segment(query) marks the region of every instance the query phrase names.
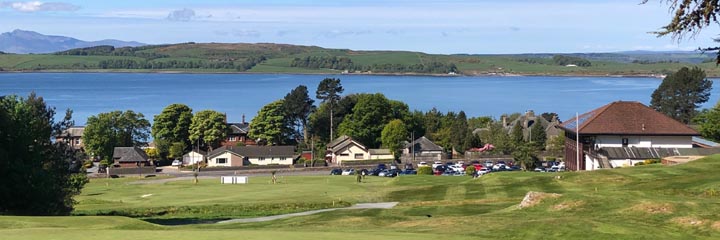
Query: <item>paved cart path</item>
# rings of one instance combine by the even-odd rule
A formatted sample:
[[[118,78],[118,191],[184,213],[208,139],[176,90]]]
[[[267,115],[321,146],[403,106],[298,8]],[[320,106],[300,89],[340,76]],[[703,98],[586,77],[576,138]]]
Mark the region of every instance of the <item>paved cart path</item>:
[[[295,213],[271,216],[252,218],[234,219],[222,221],[217,222],[221,224],[228,223],[243,223],[260,222],[269,221],[287,218],[299,216],[305,216],[319,213],[332,211],[336,210],[353,209],[391,209],[399,203],[397,202],[383,202],[381,203],[363,203],[354,205],[350,207],[342,208],[325,209],[308,211]]]

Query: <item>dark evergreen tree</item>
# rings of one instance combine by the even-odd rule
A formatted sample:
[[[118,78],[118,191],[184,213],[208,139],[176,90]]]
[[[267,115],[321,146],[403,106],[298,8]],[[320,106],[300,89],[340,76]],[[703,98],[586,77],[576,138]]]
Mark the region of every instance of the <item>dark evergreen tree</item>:
[[[667,76],[656,90],[652,94],[651,105],[654,109],[683,123],[689,124],[693,118],[697,115],[697,108],[703,103],[708,101],[712,87],[712,81],[706,78],[705,72],[696,66],[691,69],[684,67],[677,71]]]

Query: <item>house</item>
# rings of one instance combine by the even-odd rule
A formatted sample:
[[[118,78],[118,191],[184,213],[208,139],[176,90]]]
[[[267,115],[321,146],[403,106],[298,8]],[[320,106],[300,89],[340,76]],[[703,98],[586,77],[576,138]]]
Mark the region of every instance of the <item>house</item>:
[[[207,152],[200,150],[194,150],[192,151],[187,153],[183,155],[182,165],[190,165],[204,162],[206,158],[207,154]]]
[[[375,160],[394,159],[394,157],[388,149],[369,149],[362,144],[354,140],[348,136],[344,135],[337,138],[326,145],[327,148],[326,161],[337,164],[342,164],[343,161],[360,160]]]
[[[420,158],[424,161],[429,161],[442,160],[443,148],[439,146],[423,136],[417,139],[410,143],[406,144],[403,150],[403,160],[408,159],[416,159]]]
[[[632,166],[644,160],[683,155],[683,150],[693,148],[692,138],[699,135],[698,132],[683,124],[638,102],[617,101],[588,112],[559,125],[561,129],[565,130],[565,160],[568,170],[592,170],[600,168],[608,168],[628,166]]]
[[[61,142],[65,142],[74,149],[79,150],[84,150],[84,145],[82,139],[82,138],[84,131],[85,126],[74,126],[65,130],[58,136],[56,136],[56,141]]]
[[[245,122],[245,117],[243,114],[242,118],[242,122],[238,123],[227,123],[228,129],[227,136],[221,144],[224,146],[238,146],[239,143],[243,143],[241,145],[247,146],[250,145],[256,145],[256,142],[248,137],[249,127],[249,123]]]
[[[295,154],[295,146],[224,146],[210,152],[207,156],[207,162],[209,167],[229,167],[244,166],[252,164],[257,165],[292,165],[299,155]]]
[[[536,124],[540,124],[546,135],[546,139],[550,139],[554,137],[559,136],[561,131],[556,127],[560,125],[559,120],[554,115],[551,121],[546,120],[544,117],[535,115],[533,110],[528,110],[525,114],[512,121],[507,123],[506,117],[503,116],[502,121],[503,121],[503,125],[508,133],[511,134],[513,129],[516,125],[521,125],[523,133],[523,138],[527,141],[532,135],[532,127]]]
[[[137,167],[152,166],[145,151],[138,147],[115,147],[113,153],[113,166],[118,167]]]

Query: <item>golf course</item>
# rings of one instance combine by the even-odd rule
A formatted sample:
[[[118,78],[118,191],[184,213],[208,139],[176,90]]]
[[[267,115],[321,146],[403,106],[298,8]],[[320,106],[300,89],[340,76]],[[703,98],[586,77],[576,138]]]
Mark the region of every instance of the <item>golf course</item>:
[[[464,176],[402,176],[394,178],[368,177],[358,184],[354,176],[279,176],[278,183],[272,185],[270,176],[251,177],[247,185],[224,185],[213,179],[202,179],[196,184],[186,179],[175,181],[160,181],[150,178],[92,179],[77,198],[73,216],[49,217],[0,216],[0,236],[4,239],[321,239],[558,239],[720,239],[720,173],[720,154],[682,165],[666,166],[659,164],[585,172],[542,173],[538,172],[502,172],[489,174],[476,179]],[[223,220],[267,216],[331,208],[344,208],[359,203],[375,203],[380,202],[400,202],[392,209],[343,209],[269,221],[244,223],[216,223]],[[527,193],[532,191],[541,193],[524,208],[518,207]]]

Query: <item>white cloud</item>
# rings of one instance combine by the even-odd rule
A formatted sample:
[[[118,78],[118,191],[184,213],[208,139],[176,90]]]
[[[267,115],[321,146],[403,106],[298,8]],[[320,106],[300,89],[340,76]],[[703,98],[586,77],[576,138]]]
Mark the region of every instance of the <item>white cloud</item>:
[[[177,10],[173,11],[169,13],[166,19],[170,20],[171,21],[184,21],[184,22],[193,20],[196,16],[195,11],[191,9],[183,8],[185,9]]]
[[[13,9],[17,11],[24,12],[54,11],[75,11],[81,8],[79,6],[67,3],[57,2],[46,2],[48,3],[37,1],[29,1],[25,2],[0,2],[0,8],[8,8]]]

